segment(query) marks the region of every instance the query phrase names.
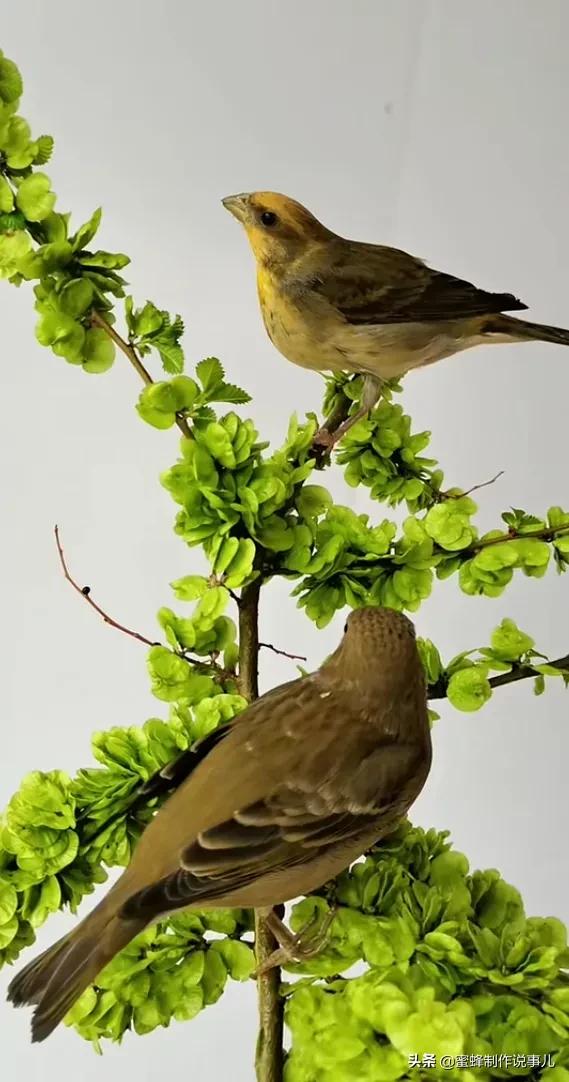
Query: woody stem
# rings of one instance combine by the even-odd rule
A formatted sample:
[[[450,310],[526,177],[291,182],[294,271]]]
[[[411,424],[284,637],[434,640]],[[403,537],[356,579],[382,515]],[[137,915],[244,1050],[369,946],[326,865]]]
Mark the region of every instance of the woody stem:
[[[283,1002],[280,993],[280,969],[276,967],[257,978],[259,1021],[259,1028],[255,1062],[257,1082],[283,1082]],[[239,607],[239,681],[241,692],[250,702],[258,697],[258,658],[259,650],[258,619],[260,582],[256,581],[242,589]],[[256,963],[258,968],[279,946],[267,923],[267,910],[257,909],[255,913],[255,943]]]

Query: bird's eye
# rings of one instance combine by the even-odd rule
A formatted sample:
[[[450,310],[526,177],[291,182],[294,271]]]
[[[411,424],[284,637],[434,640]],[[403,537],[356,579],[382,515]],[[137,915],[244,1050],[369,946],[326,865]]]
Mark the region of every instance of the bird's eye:
[[[348,627],[348,623],[346,622],[344,626],[344,633],[347,633]]]
[[[277,216],[274,212],[270,211],[263,211],[260,216],[260,219],[263,225],[267,227],[272,227],[276,224],[277,220]]]

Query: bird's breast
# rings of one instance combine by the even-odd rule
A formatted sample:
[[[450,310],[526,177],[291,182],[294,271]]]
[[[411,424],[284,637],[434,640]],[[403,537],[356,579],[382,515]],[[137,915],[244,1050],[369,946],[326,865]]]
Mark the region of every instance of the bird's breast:
[[[276,349],[291,362],[302,367],[318,371],[342,371],[351,370],[350,362],[337,339],[337,329],[335,325],[338,321],[332,309],[322,303],[321,298],[289,290],[272,272],[260,267],[257,277],[258,296],[263,319],[268,335]]]

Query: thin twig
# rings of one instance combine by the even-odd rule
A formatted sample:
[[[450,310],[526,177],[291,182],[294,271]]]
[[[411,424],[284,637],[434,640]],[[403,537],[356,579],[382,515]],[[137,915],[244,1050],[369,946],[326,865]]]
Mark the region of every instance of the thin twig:
[[[468,496],[472,492],[476,492],[481,488],[487,488],[495,483],[499,478],[504,476],[504,470],[499,470],[497,474],[489,480],[482,480],[480,485],[475,485],[471,488],[467,488],[465,492],[454,492],[451,494],[448,492],[441,492],[441,496],[445,496],[447,500],[462,500],[463,496]]]
[[[281,976],[279,967],[275,967],[257,978],[259,1029],[255,1062],[257,1082],[282,1082],[283,1072],[283,1003],[280,993]],[[241,692],[250,702],[258,697],[258,614],[260,583],[259,579],[242,589],[239,611],[239,683]],[[267,910],[255,909],[255,945],[256,963],[258,968],[279,946],[266,921]]]
[[[54,529],[55,538],[60,561],[65,578],[82,598],[101,616],[105,623],[127,635],[148,646],[160,645],[155,640],[151,640],[137,632],[126,627],[115,620],[98,605],[90,595],[90,587],[86,586],[81,587],[71,575],[68,568],[60,538],[58,525]]]
[[[283,656],[291,660],[306,662],[307,656],[297,655],[278,648],[272,644],[263,642],[259,642],[259,647],[267,649],[278,655]]]
[[[94,309],[91,313],[91,322],[103,330],[119,349],[123,352],[146,385],[152,385],[154,381],[142,362],[135,348],[119,334],[109,322],[100,313]],[[191,430],[183,414],[176,414],[176,423],[179,429],[185,437],[191,438]]]
[[[139,357],[136,351],[126,340],[122,338],[110,323],[102,316],[100,312],[93,310],[91,314],[91,322],[103,330],[114,343],[127,357],[145,384],[151,385],[154,381],[142,362]]]
[[[527,679],[534,678],[541,675],[536,668],[529,665],[514,665],[509,672],[499,674],[490,678],[489,683],[492,688],[500,687],[512,683]],[[443,678],[429,688],[428,697],[430,701],[447,698],[448,681]],[[551,661],[545,661],[541,664],[549,665],[569,675],[569,654]]]

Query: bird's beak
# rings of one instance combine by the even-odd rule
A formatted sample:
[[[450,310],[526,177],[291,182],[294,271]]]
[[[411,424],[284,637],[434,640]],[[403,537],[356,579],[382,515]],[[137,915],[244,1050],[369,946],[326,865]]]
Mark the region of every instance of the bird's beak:
[[[249,205],[249,196],[247,192],[241,194],[229,196],[222,199],[223,206],[240,222],[244,223],[248,215]]]

